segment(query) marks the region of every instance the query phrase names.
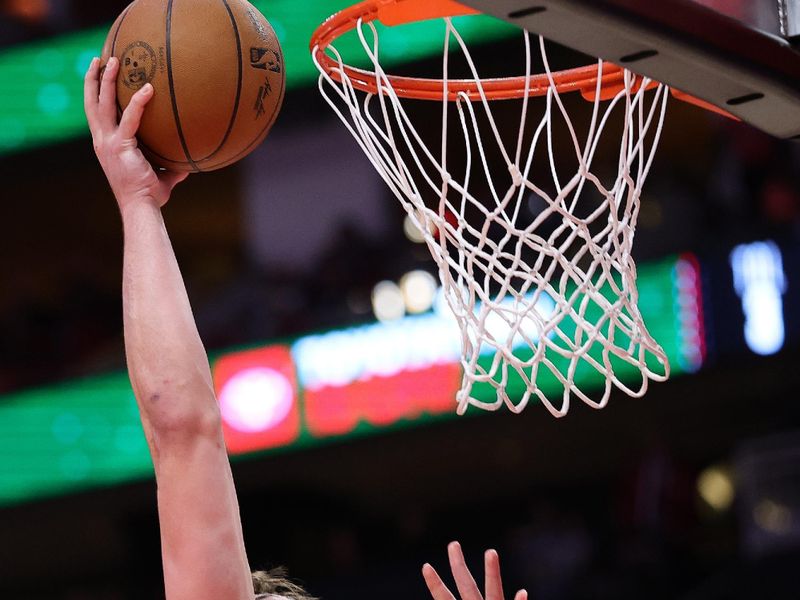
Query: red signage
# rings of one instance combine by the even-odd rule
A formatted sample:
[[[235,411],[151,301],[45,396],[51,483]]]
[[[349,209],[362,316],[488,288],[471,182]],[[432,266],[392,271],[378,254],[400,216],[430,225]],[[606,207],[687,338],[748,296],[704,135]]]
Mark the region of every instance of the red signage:
[[[413,420],[424,416],[455,412],[455,396],[460,386],[461,372],[458,364],[432,366],[417,370],[407,370],[389,377],[376,376],[339,387],[330,386],[304,392],[306,425],[313,436],[322,437],[348,434],[354,430],[361,421],[376,427],[386,427],[404,419]]]
[[[265,348],[226,355],[215,363],[213,373],[216,391],[221,411],[226,444],[230,454],[239,454],[292,444],[299,437],[301,428],[297,381],[290,349],[285,346],[273,346]]]

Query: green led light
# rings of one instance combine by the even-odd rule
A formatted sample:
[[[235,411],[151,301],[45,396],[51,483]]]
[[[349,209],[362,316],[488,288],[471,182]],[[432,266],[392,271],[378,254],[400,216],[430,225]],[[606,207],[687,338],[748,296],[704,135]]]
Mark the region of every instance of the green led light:
[[[53,421],[52,431],[55,438],[61,443],[65,445],[73,444],[77,442],[83,432],[83,427],[79,418],[74,413],[61,413]]]
[[[69,92],[64,85],[57,83],[51,83],[41,87],[37,95],[37,104],[40,111],[48,115],[60,115],[66,111],[70,105],[70,101]]]
[[[76,481],[84,480],[89,476],[91,469],[91,462],[88,456],[83,452],[79,450],[74,450],[63,455],[59,461],[59,466],[61,471],[65,478]]]
[[[86,133],[86,124],[82,106],[82,85],[83,73],[74,68],[80,56],[97,53],[105,36],[99,29],[93,31],[67,35],[37,43],[10,49],[0,53],[0,79],[3,83],[0,93],[0,152],[28,148],[66,139]]]
[[[146,441],[140,426],[131,424],[117,428],[114,437],[114,447],[119,451],[125,454],[134,455],[143,451],[147,451]]]
[[[0,152],[19,148],[25,142],[26,136],[26,129],[22,119],[13,117],[9,118],[0,118]]]
[[[34,72],[40,77],[47,79],[52,79],[62,75],[65,67],[66,59],[66,54],[59,50],[51,48],[46,48],[39,51],[34,58]]]
[[[92,58],[99,54],[107,33],[107,27],[60,36],[0,52],[0,154],[53,143],[88,134],[83,108],[83,76]],[[316,0],[312,2],[299,2],[295,0],[255,0],[254,4],[267,16],[281,41],[287,66],[287,87],[294,88],[312,84],[318,75],[310,57],[309,42],[314,30],[324,19],[349,5],[346,0]],[[386,66],[434,55],[441,52],[443,26],[439,20],[383,30],[381,34]],[[516,31],[513,27],[490,17],[471,17],[458,19],[459,30],[468,42],[486,41],[509,35]],[[364,54],[355,35],[349,35],[336,44],[345,57],[354,57],[354,64],[364,66]]]
[[[127,376],[120,374],[89,379],[44,389],[28,391],[0,400],[0,505],[24,499],[55,495],[91,486],[115,484],[150,475],[152,467]]]
[[[152,476],[152,465],[128,378],[125,374],[116,374],[20,393],[0,399],[0,506],[37,498],[57,495],[94,487],[112,485]],[[671,363],[673,376],[687,371],[682,360],[687,351],[685,336],[674,316],[680,309],[680,297],[675,292],[675,266],[678,259],[672,258],[641,266],[639,270],[640,309],[651,333],[661,344]],[[331,439],[381,433],[393,428],[418,426],[435,420],[457,418],[453,411],[440,416],[419,413],[404,418],[394,425],[359,423],[346,433],[316,437],[307,419],[302,421],[300,434],[295,440],[275,449],[291,450],[321,444]],[[600,388],[604,382],[603,376],[593,369],[582,364],[574,379],[588,391]],[[625,364],[614,364],[617,376],[635,381],[639,371]],[[553,378],[542,377],[541,389],[552,394],[561,394],[561,385]],[[413,374],[398,374],[397,385],[413,390],[419,383]],[[510,394],[521,394],[525,391],[521,381],[511,379],[507,388]],[[300,389],[300,400],[306,412],[308,391]],[[494,400],[494,391],[483,390],[489,394],[480,399]]]

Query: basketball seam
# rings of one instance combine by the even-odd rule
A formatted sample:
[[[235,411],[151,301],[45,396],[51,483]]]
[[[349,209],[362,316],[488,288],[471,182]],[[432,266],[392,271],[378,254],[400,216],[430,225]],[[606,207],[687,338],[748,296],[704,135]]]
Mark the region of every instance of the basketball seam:
[[[147,145],[137,138],[138,145],[149,153],[162,160],[168,162],[180,165],[190,165],[191,163],[184,161],[176,160],[168,158],[162,155],[155,151]]]
[[[227,161],[214,166],[214,168],[221,168],[235,162],[240,158],[246,155],[250,151],[252,147],[258,143],[274,124],[279,114],[285,96],[286,86],[285,74],[282,87],[280,98],[269,121],[259,133],[243,150]],[[281,61],[285,70],[285,63],[282,50],[281,51]]]
[[[241,41],[239,33],[238,26],[233,13],[227,0],[221,0],[227,10],[232,26],[236,43],[238,59],[238,77],[237,90],[233,112],[228,128],[222,140],[217,148],[210,154],[206,158],[198,159],[197,163],[201,163],[211,159],[223,148],[229,137],[234,127],[238,115],[238,111],[242,93],[243,75],[243,57]]]
[[[123,11],[121,18],[114,35],[111,48],[111,56],[115,55],[117,39],[118,39],[119,32],[129,12],[133,5],[133,2]]]
[[[182,129],[175,91],[172,63],[171,40],[172,17],[173,5],[174,0],[168,0],[166,20],[166,50],[167,72],[174,120],[181,145],[188,162],[197,173],[200,170],[192,158]]]
[[[221,163],[212,166],[213,169],[217,169],[228,166],[236,162],[248,154],[254,146],[261,142],[274,124],[277,118],[284,96],[285,86],[284,84],[279,103],[276,105],[276,109],[271,119],[260,132],[257,137],[252,140],[245,148],[233,157]]]
[[[234,156],[223,161],[209,166],[205,165],[198,165],[198,171],[203,172],[210,170],[214,170],[229,166],[248,154],[254,146],[264,139],[264,137],[269,131],[277,119],[285,94],[286,85],[283,85],[281,92],[281,96],[271,119],[251,142],[242,150]],[[143,144],[141,144],[146,150],[166,161],[179,165],[187,165],[191,163],[183,161],[177,161],[164,157],[153,151]]]
[[[110,50],[110,55],[109,59],[116,55],[116,45],[119,33],[124,22],[134,3],[130,3],[123,12],[121,16],[120,21],[114,34]],[[123,110],[121,104],[120,104],[118,95],[115,95],[116,99],[116,103],[118,111],[118,115],[122,116]]]

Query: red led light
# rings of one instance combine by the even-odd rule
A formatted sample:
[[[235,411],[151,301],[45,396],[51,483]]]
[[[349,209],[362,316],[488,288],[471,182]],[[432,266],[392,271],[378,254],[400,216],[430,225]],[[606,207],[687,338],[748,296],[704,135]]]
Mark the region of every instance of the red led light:
[[[215,387],[223,419],[223,427],[226,444],[230,454],[239,454],[289,445],[296,441],[301,431],[296,375],[290,349],[284,346],[275,346],[226,355],[214,364],[213,373]]]
[[[317,437],[344,435],[352,432],[362,422],[378,427],[384,427],[395,424],[403,420],[414,420],[424,415],[435,415],[453,412],[455,404],[455,395],[460,386],[461,372],[458,364],[432,366],[424,369],[402,372],[390,377],[375,377],[340,387],[327,387],[316,390],[305,390],[305,410],[306,422],[310,432]]]

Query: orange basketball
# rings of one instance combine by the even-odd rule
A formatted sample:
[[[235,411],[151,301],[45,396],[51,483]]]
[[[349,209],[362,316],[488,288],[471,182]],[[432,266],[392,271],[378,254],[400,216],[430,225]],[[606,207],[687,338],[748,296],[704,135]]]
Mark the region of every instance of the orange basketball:
[[[124,110],[134,93],[149,82],[153,85],[155,93],[144,114],[138,136],[141,149],[153,164],[174,171],[210,171],[227,166],[245,157],[263,141],[277,117],[285,92],[284,60],[276,34],[266,19],[247,0],[136,0],[125,9],[112,26],[103,49],[103,61],[115,55],[120,61],[117,89],[120,110]]]

